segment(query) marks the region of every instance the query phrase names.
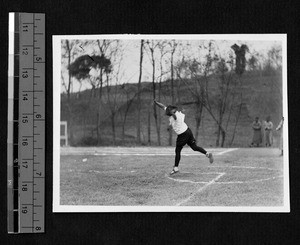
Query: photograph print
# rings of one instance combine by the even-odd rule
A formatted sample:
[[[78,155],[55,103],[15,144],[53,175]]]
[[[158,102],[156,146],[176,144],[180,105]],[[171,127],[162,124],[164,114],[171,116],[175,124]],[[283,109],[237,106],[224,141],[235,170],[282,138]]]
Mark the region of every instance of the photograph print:
[[[95,35],[53,36],[53,212],[290,212],[289,186],[287,85],[286,34],[240,35]]]

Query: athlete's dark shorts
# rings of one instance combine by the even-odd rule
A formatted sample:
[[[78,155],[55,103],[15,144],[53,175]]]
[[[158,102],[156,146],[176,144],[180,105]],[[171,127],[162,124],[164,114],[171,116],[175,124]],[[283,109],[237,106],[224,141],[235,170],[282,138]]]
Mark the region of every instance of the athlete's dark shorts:
[[[178,147],[182,147],[186,144],[188,144],[190,147],[191,145],[196,143],[196,141],[191,130],[190,129],[189,127],[184,133],[180,134],[177,136],[176,145]]]

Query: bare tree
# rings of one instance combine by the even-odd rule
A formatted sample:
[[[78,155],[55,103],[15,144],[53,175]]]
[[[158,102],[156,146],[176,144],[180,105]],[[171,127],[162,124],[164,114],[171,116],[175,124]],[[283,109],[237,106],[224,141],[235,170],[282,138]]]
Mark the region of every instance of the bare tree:
[[[226,128],[222,127],[220,126],[222,126],[224,122],[224,118],[228,103],[229,97],[229,91],[232,79],[231,73],[227,74],[228,72],[228,68],[227,68],[225,60],[221,58],[218,63],[218,67],[217,72],[219,73],[218,86],[219,90],[218,91],[218,98],[217,102],[218,114],[218,120],[219,124],[217,132],[216,146],[220,146],[220,135],[221,137],[221,147],[225,147],[224,146],[226,135]]]
[[[143,57],[144,45],[144,41],[145,40],[141,39],[140,48],[140,54],[139,71],[138,86],[137,108],[138,109],[137,122],[137,143],[141,144],[141,121],[140,123],[141,117],[141,87],[142,71]]]
[[[107,58],[111,60],[111,59],[114,54],[114,53],[118,51],[119,40],[109,40],[105,39],[101,40],[98,39],[96,42],[99,49],[99,55]],[[101,66],[100,64],[98,68],[99,70],[99,77],[98,81],[97,88],[99,88],[99,98],[101,98],[103,89],[103,76],[107,76],[106,75],[108,71],[106,70],[111,68],[109,67],[108,67],[103,64]],[[115,43],[116,47],[113,47]]]
[[[165,60],[165,58],[168,52],[166,48],[168,44],[167,41],[160,41],[158,42],[159,56],[159,62],[160,74],[158,78],[157,78],[159,82],[158,91],[158,101],[161,101],[162,99],[162,84],[163,76],[169,72],[165,71],[164,72],[163,64]],[[161,145],[161,110],[158,110],[158,125],[157,129],[158,135],[158,144]]]
[[[105,71],[106,75],[110,73],[111,71],[111,60],[102,55],[91,55],[93,56],[87,55],[83,55],[78,57],[77,57],[75,61],[70,64],[69,68],[68,68],[71,76],[76,78],[78,81],[89,80],[87,81],[92,81],[90,71],[91,73],[91,69],[100,68]],[[98,102],[97,119],[96,117],[97,123],[96,121],[97,140],[98,144],[99,144],[101,140],[100,135],[100,116],[99,118],[100,112],[100,107],[101,99],[99,96]]]
[[[182,73],[179,69],[177,75],[179,79],[187,85],[187,87],[191,93],[191,97],[194,100],[183,104],[196,104],[196,110],[195,117],[196,121],[196,135],[198,136],[197,132],[200,125],[202,112],[203,108],[205,108],[217,125],[217,133],[216,146],[224,147],[227,131],[223,124],[224,124],[225,114],[227,113],[228,105],[231,101],[230,95],[233,95],[232,90],[237,88],[233,86],[234,80],[232,72],[228,70],[228,63],[233,63],[230,59],[226,61],[226,60],[217,54],[213,43],[209,42],[208,46],[204,46],[198,47],[206,49],[207,53],[203,62],[195,59],[189,62],[181,61],[181,70],[183,67],[186,73],[187,69],[190,77],[197,84],[192,85],[182,78]],[[217,98],[210,92],[209,83],[216,79],[218,83]]]
[[[114,146],[116,143],[116,117],[119,111],[123,104],[123,96],[124,94],[122,90],[123,85],[121,81],[123,77],[122,67],[124,50],[120,42],[116,42],[113,50],[110,55],[111,62],[115,65],[111,68],[110,73],[106,72],[106,103],[108,107],[110,113],[110,117],[112,130],[112,139]]]
[[[146,43],[149,51],[150,51],[150,59],[152,66],[152,96],[153,100],[156,100],[156,65],[155,50],[159,47],[160,43],[153,40],[149,41],[149,39]],[[157,109],[155,105],[153,105],[153,114],[155,121],[156,130],[157,134],[158,145],[162,145],[161,144],[160,128],[158,116]],[[150,130],[148,130],[148,138],[150,138]],[[148,126],[150,126],[150,120],[148,120]]]
[[[211,74],[214,74],[214,64],[217,59],[213,52],[213,44],[211,41],[206,45],[202,44],[198,45],[198,49],[202,51],[202,54],[205,50],[207,54],[203,57],[199,56],[191,59],[185,59],[184,56],[177,66],[177,76],[181,82],[185,84],[189,91],[191,96],[189,101],[182,103],[182,105],[194,105],[195,113],[196,127],[195,134],[196,140],[199,135],[199,130],[201,123],[203,112],[204,107],[210,115],[220,128],[223,129],[219,122],[217,117],[210,102],[211,100],[211,96],[209,92],[209,78]],[[187,80],[191,80],[193,82],[187,82]]]
[[[239,85],[240,89],[242,86],[242,74],[244,73],[246,65],[246,57],[245,59],[246,52],[249,52],[249,49],[247,45],[243,44],[239,47],[239,46],[235,44],[230,47],[234,50],[236,56],[235,63],[235,71],[238,76]],[[240,102],[237,113],[235,122],[234,129],[231,140],[229,144],[232,145],[234,141],[236,130],[242,110],[243,102],[243,92],[241,89],[240,93]]]
[[[116,76],[115,78],[115,82],[114,86],[110,86],[110,84],[112,80],[111,76],[108,73],[106,78],[107,84],[106,86],[107,90],[107,102],[110,112],[110,116],[112,131],[112,137],[113,145],[117,144],[116,143],[116,124],[115,119],[117,112],[119,108],[118,102],[121,95],[119,92],[118,78]]]
[[[73,144],[73,115],[72,110],[71,93],[72,83],[73,85],[72,76],[69,69],[68,72],[68,82],[66,83],[62,75],[62,82],[67,94],[67,102],[68,114],[67,118],[68,126],[68,130],[69,140],[70,144]],[[68,68],[73,60],[74,56],[75,49],[75,45],[78,43],[74,40],[69,40],[67,39],[62,41],[62,58],[63,58],[67,59],[67,63],[66,66]]]
[[[192,95],[191,93],[191,98],[192,96],[194,102],[192,104],[194,104],[195,114],[196,125],[195,130],[195,137],[197,141],[199,134],[199,130],[201,122],[203,109],[204,106],[202,102],[203,102],[204,97],[205,93],[205,85],[204,80],[202,76],[202,68],[201,63],[195,60],[197,59],[190,60],[186,60],[185,61],[184,56],[181,61],[177,63],[176,68],[177,77],[179,78],[179,81],[190,79],[192,83],[193,91]],[[186,104],[191,104],[191,101],[190,101]],[[184,105],[187,103],[183,103]],[[184,76],[184,78],[181,77]]]
[[[171,102],[173,106],[175,103],[174,86],[174,56],[176,49],[178,45],[179,44],[175,41],[177,40],[172,40],[169,42],[170,50],[170,63],[171,85]],[[172,143],[172,132],[173,131],[169,130],[169,144],[171,147]]]
[[[125,127],[128,114],[131,107],[133,103],[137,96],[137,91],[136,91],[134,86],[127,84],[123,83],[125,84],[122,84],[121,89],[124,95],[125,92],[125,98],[126,102],[123,105],[123,107],[122,112],[124,113],[122,123],[122,141],[125,142]]]

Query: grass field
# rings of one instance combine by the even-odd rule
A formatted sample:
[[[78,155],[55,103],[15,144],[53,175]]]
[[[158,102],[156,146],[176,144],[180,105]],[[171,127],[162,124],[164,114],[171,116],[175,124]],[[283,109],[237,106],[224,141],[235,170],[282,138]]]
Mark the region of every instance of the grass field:
[[[187,147],[183,149],[179,173],[170,177],[169,173],[172,169],[174,158],[174,148],[160,147],[142,147],[136,148],[114,147],[103,147],[99,148],[61,148],[60,173],[60,205],[87,205],[120,206],[224,206],[228,207],[241,206],[260,206],[267,207],[282,206],[284,201],[283,174],[283,158],[279,156],[279,150],[274,148],[209,149],[214,153],[215,162],[211,165],[205,156],[192,151]]]

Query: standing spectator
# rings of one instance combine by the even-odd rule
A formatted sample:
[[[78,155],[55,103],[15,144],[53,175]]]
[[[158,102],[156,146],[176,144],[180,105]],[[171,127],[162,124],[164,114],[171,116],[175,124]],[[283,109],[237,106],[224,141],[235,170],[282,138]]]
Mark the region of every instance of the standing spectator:
[[[262,126],[260,120],[259,122],[259,117],[256,117],[254,122],[252,123],[253,133],[253,137],[251,145],[252,146],[256,145],[258,147],[262,142],[262,135],[261,130]]]
[[[266,143],[266,147],[271,146],[273,142],[273,138],[272,134],[273,124],[270,120],[271,119],[269,115],[266,119],[265,126],[265,135]]]
[[[281,151],[281,156],[283,156],[283,128],[284,118],[283,116],[279,124],[276,129],[276,131],[277,131],[281,130],[280,143],[279,148]]]

